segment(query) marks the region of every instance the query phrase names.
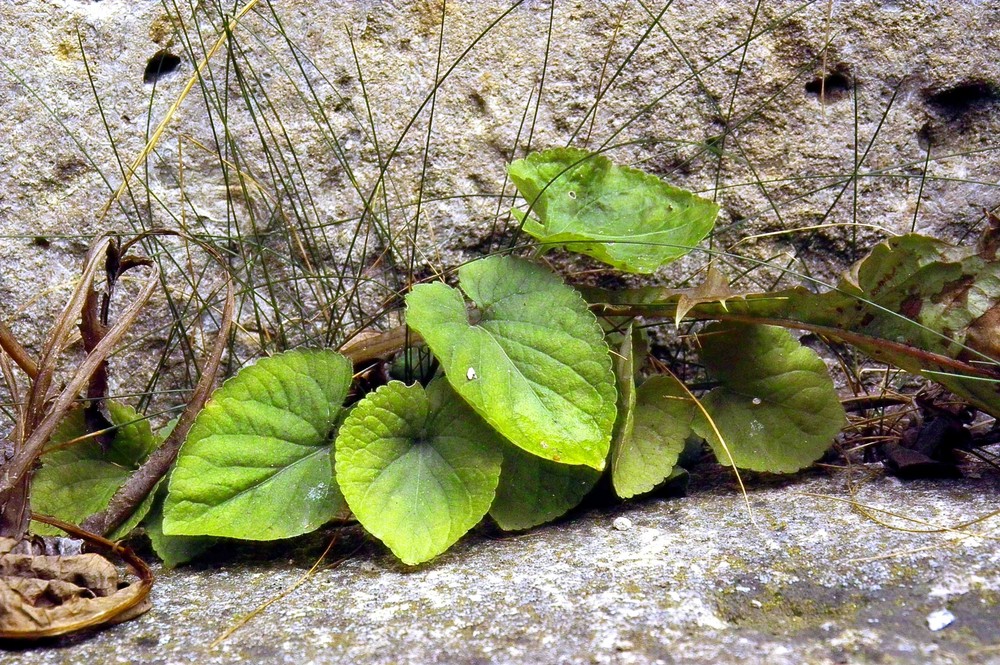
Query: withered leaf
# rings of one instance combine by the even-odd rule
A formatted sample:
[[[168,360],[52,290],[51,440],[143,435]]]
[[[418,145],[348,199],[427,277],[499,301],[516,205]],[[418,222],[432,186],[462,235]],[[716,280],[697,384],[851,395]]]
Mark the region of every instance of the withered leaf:
[[[0,550],[7,553],[0,555],[0,639],[34,639],[60,635],[99,625],[126,620],[148,610],[148,579],[124,584],[116,566],[100,554],[48,555],[16,552],[19,547],[10,539],[0,539]],[[38,549],[32,545],[26,549]]]
[[[989,211],[985,211],[987,226],[980,237],[977,244],[977,252],[981,258],[987,261],[995,261],[997,257],[997,253],[1000,248],[1000,217]]]
[[[114,591],[118,584],[118,571],[112,563],[95,552],[69,556],[10,554],[0,556],[0,578],[35,578],[41,580],[65,580],[90,590],[95,596],[106,596]]]
[[[737,296],[730,286],[728,278],[711,263],[708,267],[704,282],[692,288],[669,290],[664,293],[665,297],[677,296],[677,302],[675,316],[675,325],[679,326],[682,319],[697,305],[707,303],[718,303],[725,310],[727,300]]]

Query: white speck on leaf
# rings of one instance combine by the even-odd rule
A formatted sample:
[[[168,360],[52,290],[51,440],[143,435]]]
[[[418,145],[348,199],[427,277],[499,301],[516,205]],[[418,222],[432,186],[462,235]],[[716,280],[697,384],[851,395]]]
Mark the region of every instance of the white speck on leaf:
[[[466,375],[468,381],[472,381],[478,379],[478,375],[473,367],[469,367]]]
[[[327,485],[322,483],[314,487],[310,488],[306,495],[306,499],[311,502],[319,501],[325,497],[327,493]]]

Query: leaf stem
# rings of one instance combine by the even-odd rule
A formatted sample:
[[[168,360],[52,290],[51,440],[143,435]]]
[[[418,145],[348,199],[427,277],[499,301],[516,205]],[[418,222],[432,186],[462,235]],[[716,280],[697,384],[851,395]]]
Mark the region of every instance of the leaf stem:
[[[777,326],[785,328],[802,330],[841,340],[859,348],[880,350],[912,358],[923,366],[932,365],[953,370],[965,375],[1000,380],[1000,371],[977,366],[954,358],[924,350],[907,344],[867,335],[836,327],[807,323],[791,319],[773,318],[730,313],[713,310],[707,312],[699,311],[700,306],[695,306],[686,314],[685,318],[697,320],[715,320]],[[666,317],[674,311],[674,305],[617,305],[597,303],[592,306],[592,310],[601,315],[616,316],[647,316],[652,315]]]
[[[110,239],[104,235],[91,246],[81,280],[48,338],[37,377],[33,380],[27,401],[26,422],[22,424],[24,440],[17,448],[14,457],[2,467],[0,478],[0,506],[5,508],[16,493],[23,490],[31,471],[45,444],[94,374],[122,339],[159,283],[159,268],[150,266],[150,274],[136,298],[124,311],[120,320],[113,326],[76,369],[64,388],[51,401],[48,389],[54,372],[56,360],[68,334],[80,313],[86,294],[91,288],[99,261],[107,248]],[[23,526],[11,535],[18,539],[23,536]]]
[[[0,321],[0,348],[32,379],[36,378],[38,371],[37,364],[27,351],[17,341],[8,327]]]

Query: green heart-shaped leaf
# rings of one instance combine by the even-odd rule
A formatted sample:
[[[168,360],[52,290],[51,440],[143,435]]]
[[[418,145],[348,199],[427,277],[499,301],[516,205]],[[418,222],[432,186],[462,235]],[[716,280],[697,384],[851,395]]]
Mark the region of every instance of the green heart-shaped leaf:
[[[670,477],[692,429],[692,421],[697,414],[695,405],[679,382],[672,376],[654,376],[641,384],[635,392],[634,411],[631,427],[622,429],[612,448],[612,483],[619,497],[627,498],[648,492]]]
[[[170,536],[163,533],[163,507],[167,492],[165,488],[167,484],[161,481],[154,492],[155,498],[151,509],[143,522],[144,529],[154,551],[166,568],[171,569],[188,562],[194,559],[221,541],[217,538],[204,536]]]
[[[423,388],[418,384],[410,386],[394,381],[381,387],[358,403],[341,426],[335,453],[337,478],[351,511],[368,531],[385,543],[403,562],[414,566],[443,552],[483,518],[493,500],[500,474],[501,439],[440,379]]]
[[[723,384],[702,398],[702,402],[725,441],[724,447],[715,432],[703,418],[694,419],[694,429],[711,444],[718,461],[741,468],[776,473],[790,473],[805,467],[817,460],[829,446],[847,420],[823,361],[811,350],[802,346],[784,329],[771,326],[730,323],[714,323],[699,334],[700,354],[709,373]]]
[[[253,540],[269,540],[294,536],[314,530],[343,510],[343,499],[334,481],[331,455],[332,435],[352,378],[352,363],[335,352],[296,350],[266,358],[244,369],[218,389],[198,416],[180,452],[176,466],[171,475],[168,496],[164,506],[163,532],[168,535],[207,535]]]
[[[152,432],[148,421],[130,407],[110,400],[105,403],[111,421],[116,427],[107,450],[103,449],[98,441],[91,437],[63,448],[62,444],[87,436],[88,432],[83,409],[74,409],[60,424],[50,439],[48,447],[51,451],[41,457],[42,466],[34,475],[31,488],[31,501],[33,510],[76,524],[93,514],[104,510],[117,490],[161,442]],[[152,498],[148,496],[130,517],[110,535],[116,539],[123,537],[139,523],[150,509]],[[32,530],[39,534],[62,535],[62,530],[36,522]]]
[[[601,328],[579,294],[544,267],[518,258],[494,256],[471,263],[459,270],[459,284],[477,308],[470,314],[460,291],[440,283],[416,286],[407,297],[407,323],[422,336],[441,363],[453,388],[491,425],[513,443],[531,454],[566,464],[580,464],[603,469],[615,416],[615,390],[610,358]]]
[[[638,273],[649,273],[691,251],[711,230],[719,209],[715,203],[669,185],[653,176],[631,168],[617,166],[604,156],[576,149],[562,148],[533,154],[512,163],[508,169],[511,178],[530,207],[529,213],[537,216],[537,221],[524,213],[514,211],[526,231],[546,246],[561,245],[572,251],[589,255],[624,271]]]
[[[587,466],[561,464],[529,454],[510,444],[503,446],[503,466],[496,497],[490,509],[490,515],[503,530],[518,530],[527,529],[560,517],[579,503],[599,480],[601,473]]]

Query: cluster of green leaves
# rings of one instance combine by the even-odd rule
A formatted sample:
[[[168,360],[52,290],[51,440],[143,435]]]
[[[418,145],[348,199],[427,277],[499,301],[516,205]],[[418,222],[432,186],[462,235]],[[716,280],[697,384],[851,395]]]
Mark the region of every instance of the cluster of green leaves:
[[[1000,417],[1000,384],[996,361],[1000,356],[1000,339],[995,335],[1000,319],[1000,263],[997,259],[997,249],[1000,244],[1000,221],[993,216],[976,249],[956,247],[934,238],[914,233],[892,238],[874,247],[870,254],[844,274],[836,288],[818,294],[802,287],[768,294],[750,295],[731,303],[730,312],[800,327],[811,326],[830,337],[843,339],[872,357],[938,383],[991,416]],[[720,314],[715,305],[704,309],[707,316]]]
[[[599,320],[582,293],[539,262],[497,254],[460,267],[456,286],[440,283],[416,285],[406,297],[406,322],[435,356],[441,369],[424,384],[389,381],[348,408],[343,407],[352,381],[352,363],[332,350],[293,350],[260,360],[221,385],[199,415],[182,448],[167,489],[133,516],[129,528],[145,517],[155,546],[169,564],[183,560],[211,538],[270,540],[306,534],[333,519],[352,515],[408,565],[424,562],[444,551],[488,515],[504,530],[526,529],[559,517],[579,503],[606,470],[616,491],[623,499],[645,493],[683,473],[677,462],[687,443],[704,439],[721,463],[747,469],[785,473],[806,467],[821,456],[844,423],[844,414],[822,360],[779,327],[731,322],[714,323],[699,334],[701,360],[715,387],[698,399],[672,375],[647,375],[647,343],[630,317]],[[595,154],[563,149],[534,154],[509,166],[511,175],[528,205],[517,217],[545,250],[557,246],[584,253],[626,272],[650,273],[689,251],[712,230],[718,206]],[[158,438],[125,407],[115,406],[111,415],[120,428],[107,450],[92,442],[48,453],[36,480],[35,499],[40,507],[73,520],[101,509],[123,480],[123,474],[156,447]],[[67,423],[56,443],[84,434],[82,419]],[[86,478],[89,486],[76,488],[72,479]]]

